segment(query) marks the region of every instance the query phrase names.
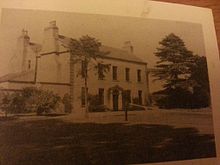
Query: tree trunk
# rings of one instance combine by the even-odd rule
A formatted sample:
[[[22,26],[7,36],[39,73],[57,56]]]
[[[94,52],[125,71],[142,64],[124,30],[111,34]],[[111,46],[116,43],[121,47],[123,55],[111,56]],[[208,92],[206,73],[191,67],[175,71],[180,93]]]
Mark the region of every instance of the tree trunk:
[[[125,109],[125,121],[128,121],[128,113],[127,110],[128,112],[127,106],[126,104]]]
[[[85,117],[88,117],[88,91],[87,88],[88,90],[87,79],[85,76]]]
[[[88,107],[89,109],[88,104],[88,87],[87,78],[88,74],[87,76],[88,64],[88,62],[85,56],[85,63],[84,74],[85,78],[84,76],[85,84],[85,116],[87,119],[88,115]]]

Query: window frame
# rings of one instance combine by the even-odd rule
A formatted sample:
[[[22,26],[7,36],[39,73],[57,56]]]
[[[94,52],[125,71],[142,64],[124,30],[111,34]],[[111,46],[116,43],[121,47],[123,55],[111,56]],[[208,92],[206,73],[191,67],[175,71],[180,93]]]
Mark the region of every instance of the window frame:
[[[141,69],[137,69],[137,82],[141,82],[142,80],[142,75],[141,77],[142,73]]]
[[[130,80],[130,68],[127,68],[126,66],[125,71],[125,79],[128,83]]]
[[[98,88],[99,104],[102,105],[104,105],[105,100],[104,102],[105,97],[104,96],[105,92],[104,88]]]
[[[117,81],[118,79],[118,67],[116,66],[112,66],[112,77],[113,81]]]
[[[142,90],[138,90],[138,99],[139,105],[142,105],[143,103],[143,94]]]

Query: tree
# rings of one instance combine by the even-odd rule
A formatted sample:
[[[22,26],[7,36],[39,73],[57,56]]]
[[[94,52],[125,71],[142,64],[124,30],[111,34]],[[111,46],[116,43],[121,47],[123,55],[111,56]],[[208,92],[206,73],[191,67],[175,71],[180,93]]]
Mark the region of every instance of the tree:
[[[194,107],[205,107],[210,106],[210,101],[211,103],[210,96],[210,91],[208,74],[207,63],[206,57],[196,55],[198,56],[194,56],[194,64],[191,69],[192,71],[192,73],[189,79],[194,81],[198,84],[193,88],[193,93]]]
[[[184,41],[179,37],[172,33],[167,36],[160,42],[159,41],[160,46],[157,50],[155,54],[159,59],[156,65],[156,70],[153,74],[153,76],[158,77],[154,80],[160,80],[164,81],[163,90],[158,92],[161,94],[166,96],[159,100],[160,104],[170,108],[175,107],[179,107],[183,108],[188,107],[195,107],[195,102],[196,96],[198,100],[197,94],[203,94],[203,96],[209,97],[209,88],[207,68],[206,61],[205,57],[202,57],[194,54],[186,48]],[[201,103],[202,100],[200,100],[200,106],[202,106]]]
[[[155,80],[164,80],[165,82],[164,86],[163,87],[168,90],[169,89],[174,89],[179,87],[183,87],[187,88],[187,85],[186,87],[184,86],[188,83],[187,81],[191,73],[191,69],[193,53],[187,49],[182,39],[175,35],[175,34],[172,33],[167,36],[160,42],[159,41],[160,47],[161,48],[157,48],[157,52],[155,54],[160,60],[158,61],[156,66],[157,70],[156,72],[152,75],[158,78]]]
[[[104,64],[100,65],[99,61],[98,63],[98,58],[103,58],[110,52],[104,52],[100,50],[101,45],[102,46],[101,42],[94,38],[87,35],[85,36],[83,36],[77,40],[78,39],[71,39],[69,46],[69,48],[71,56],[71,61],[73,64],[78,62],[82,63],[83,66],[81,72],[80,71],[80,76],[84,79],[85,95],[85,114],[87,117],[88,107],[88,71],[91,69],[93,69],[97,71],[102,73],[106,72],[110,69],[109,64]],[[93,64],[93,68],[90,68],[90,64],[92,63]],[[104,76],[104,75],[105,74],[101,75]]]

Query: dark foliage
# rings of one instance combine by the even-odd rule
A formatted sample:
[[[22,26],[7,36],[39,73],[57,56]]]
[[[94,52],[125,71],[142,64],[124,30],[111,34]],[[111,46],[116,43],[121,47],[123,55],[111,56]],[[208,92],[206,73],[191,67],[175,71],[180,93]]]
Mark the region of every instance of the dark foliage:
[[[172,33],[167,36],[159,43],[160,47],[155,54],[159,59],[156,66],[157,70],[152,74],[157,78],[154,80],[162,80],[165,82],[161,91],[152,94],[157,96],[156,102],[159,107],[168,108],[199,108],[206,107],[210,106],[210,95],[208,75],[206,58],[203,56],[194,55],[192,51],[188,51],[182,39]]]
[[[55,94],[51,91],[47,91],[33,87],[25,87],[27,88],[23,88],[20,92],[16,92],[9,94],[5,95],[5,96],[3,99],[4,106],[7,113],[20,113],[35,112],[39,115],[45,112],[46,113],[50,112],[52,110],[58,105],[60,101],[60,97],[56,94]]]
[[[88,98],[89,106],[89,112],[104,112],[109,110],[106,106],[100,103],[100,100],[98,95],[93,95],[89,94]]]
[[[82,77],[84,80],[84,85],[85,89],[89,89],[88,88],[88,78],[89,74],[88,73],[91,69],[95,70],[98,74],[100,79],[102,79],[105,77],[105,73],[109,71],[111,65],[100,62],[100,59],[104,58],[110,52],[105,52],[100,49],[102,45],[102,43],[98,40],[96,38],[86,35],[84,36],[83,36],[78,39],[71,39],[71,41],[69,45],[68,46],[71,55],[70,60],[72,64],[81,62],[80,63],[82,64],[82,69],[80,70],[78,75]],[[89,111],[88,102],[87,103],[88,98],[88,94],[87,90],[85,90],[85,105],[86,113]]]

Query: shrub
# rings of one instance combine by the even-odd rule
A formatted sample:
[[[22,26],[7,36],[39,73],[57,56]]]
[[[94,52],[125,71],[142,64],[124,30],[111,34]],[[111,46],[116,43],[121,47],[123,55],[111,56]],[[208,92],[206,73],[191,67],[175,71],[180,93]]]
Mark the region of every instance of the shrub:
[[[90,93],[88,98],[89,104],[89,111],[92,112],[103,112],[108,110],[108,108],[104,105],[100,103],[99,96],[97,95],[92,95]]]
[[[26,112],[25,101],[25,100],[21,95],[21,93],[19,93],[15,92],[17,93],[8,94],[3,97],[2,101],[3,107],[3,111],[4,109],[5,113],[21,113]]]
[[[15,92],[10,94],[5,95],[2,100],[3,108],[3,110],[7,113],[20,113],[35,112],[39,115],[45,112],[46,113],[50,112],[51,110],[56,108],[60,102],[61,99],[60,98],[57,94],[55,94],[51,91],[44,91],[44,90],[33,87],[28,87],[23,89],[19,92]]]
[[[141,102],[138,97],[135,97],[132,99],[134,104],[142,105],[141,104],[140,102]]]
[[[52,91],[46,91],[40,90],[38,97],[38,99],[36,101],[36,106],[37,114],[40,115],[43,113],[48,113],[55,109],[59,104],[61,100],[60,95],[59,97],[56,93],[55,95]]]

